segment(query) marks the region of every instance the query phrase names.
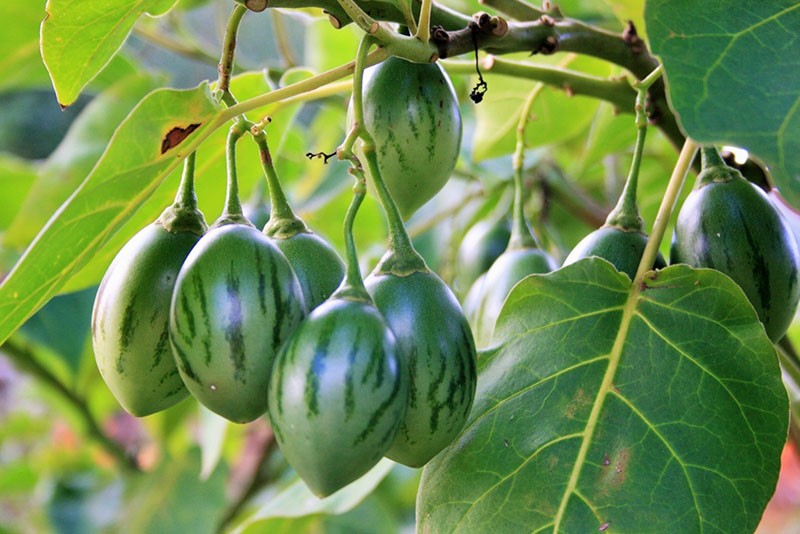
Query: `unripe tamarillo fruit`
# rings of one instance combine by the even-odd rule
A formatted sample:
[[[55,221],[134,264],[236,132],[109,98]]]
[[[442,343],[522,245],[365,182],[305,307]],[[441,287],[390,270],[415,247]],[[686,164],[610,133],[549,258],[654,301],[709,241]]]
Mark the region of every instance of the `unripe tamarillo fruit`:
[[[495,221],[487,220],[482,220],[473,225],[465,234],[458,249],[455,280],[456,293],[463,296],[477,279],[490,268],[493,263],[507,248],[511,233],[511,220],[507,217],[501,217]]]
[[[409,374],[409,393],[407,409],[398,434],[386,455],[390,459],[412,467],[421,467],[452,442],[462,429],[473,403],[477,380],[475,347],[471,330],[456,298],[444,282],[430,270],[400,276],[390,273],[373,272],[364,282],[376,305],[386,319],[397,340],[399,354]]]
[[[800,255],[796,241],[786,221],[774,207],[765,193],[742,177],[740,173],[730,168],[709,167],[698,176],[696,185],[681,207],[675,226],[670,259],[671,264],[685,263],[695,267],[707,267],[723,272],[731,278],[741,287],[755,309],[771,340],[777,341],[785,334],[794,316],[800,297],[800,286],[798,279],[800,271]]]
[[[101,375],[118,402],[130,413],[136,416],[146,416],[169,407],[186,397],[188,393],[178,373],[169,341],[169,306],[178,273],[185,259],[200,238],[199,234],[189,231],[169,232],[159,221],[146,227],[134,236],[119,252],[104,275],[96,296],[92,316],[92,339],[96,362]]]
[[[188,256],[178,276],[170,310],[170,336],[182,378],[193,396],[212,411],[232,421],[241,423],[251,421],[263,414],[267,408],[267,389],[270,370],[277,351],[305,315],[305,306],[300,285],[286,258],[268,238],[251,226],[242,224],[226,224],[210,230]]]
[[[584,237],[573,249],[564,261],[564,266],[574,263],[580,259],[595,256],[605,259],[614,265],[617,270],[626,274],[632,280],[634,279],[648,240],[648,236],[642,232],[634,231],[627,231],[612,225],[605,225]],[[652,268],[659,269],[666,267],[666,262],[662,255],[658,252]]]
[[[345,270],[343,261],[331,245],[318,235],[311,232],[299,232],[288,238],[272,238],[273,242],[284,254],[289,261],[301,285],[307,309],[311,311],[329,298],[342,282]]]
[[[470,305],[472,314],[469,318],[473,328],[476,344],[480,348],[488,346],[492,337],[496,321],[509,293],[518,282],[530,274],[541,274],[549,272],[557,268],[555,261],[544,251],[538,248],[513,248],[503,253],[486,273],[476,281],[466,298]]]
[[[368,300],[344,298],[335,296],[316,308],[291,336],[277,356],[268,390],[270,419],[280,448],[286,458],[315,494],[321,497],[329,495],[363,475],[378,462],[391,445],[402,421],[408,394],[407,374],[398,356],[395,338],[380,313]]]
[[[452,173],[459,153],[462,131],[461,117],[457,99],[450,81],[440,64],[419,64],[392,57],[377,65],[367,69],[364,74],[363,94],[364,112],[364,125],[375,141],[379,169],[383,179],[403,218],[408,218],[443,187]]]

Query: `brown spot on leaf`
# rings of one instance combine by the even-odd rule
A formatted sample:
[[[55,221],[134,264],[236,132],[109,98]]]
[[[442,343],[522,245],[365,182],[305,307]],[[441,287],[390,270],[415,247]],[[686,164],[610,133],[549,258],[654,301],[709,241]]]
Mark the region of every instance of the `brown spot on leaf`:
[[[593,399],[581,388],[577,390],[577,391],[573,399],[566,406],[565,414],[568,419],[574,419],[578,411],[592,403]]]
[[[194,131],[202,125],[198,123],[191,124],[184,128],[179,126],[173,127],[163,138],[161,146],[161,153],[162,155],[182,142]]]

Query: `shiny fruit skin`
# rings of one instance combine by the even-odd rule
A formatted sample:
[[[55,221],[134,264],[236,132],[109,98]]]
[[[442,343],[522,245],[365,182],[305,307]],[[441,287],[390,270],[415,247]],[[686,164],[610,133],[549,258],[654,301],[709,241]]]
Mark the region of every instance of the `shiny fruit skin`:
[[[695,188],[687,197],[678,215],[672,242],[670,263],[685,263],[691,266],[712,268],[725,273],[741,287],[755,309],[771,340],[777,341],[785,334],[794,316],[800,297],[798,274],[800,270],[800,255],[796,241],[786,221],[776,210],[763,191],[740,176],[728,181],[712,181]]]
[[[584,258],[595,256],[605,259],[614,265],[617,270],[626,274],[632,280],[634,279],[645,248],[647,244],[648,238],[644,233],[633,231],[626,231],[616,227],[608,225],[595,230],[583,238],[573,249],[564,261],[565,266]],[[652,268],[659,269],[666,267],[666,261],[659,252]]]
[[[379,461],[394,440],[405,410],[408,391],[407,374],[397,353],[396,341],[386,322],[375,307],[368,301],[334,297],[316,308],[291,336],[276,359],[269,387],[269,415],[279,445],[286,458],[315,494],[320,497],[328,496],[363,475]]]
[[[305,315],[305,306],[300,285],[286,258],[270,240],[252,227],[240,224],[229,224],[210,230],[188,256],[179,274],[171,304],[170,319],[170,336],[181,376],[192,395],[212,411],[234,422],[242,423],[252,421],[267,410],[267,388],[270,370],[277,351]]]
[[[456,269],[456,287],[460,294],[466,293],[477,278],[488,270],[497,258],[506,250],[511,235],[511,220],[504,216],[496,221],[482,220],[473,225],[466,233],[458,249]]]
[[[455,296],[443,281],[432,271],[402,275],[374,273],[365,280],[365,284],[376,305],[386,319],[397,340],[399,353],[409,374],[409,391],[408,406],[399,432],[386,457],[412,467],[421,467],[455,439],[462,429],[471,408],[476,388],[476,351],[471,330]]]
[[[485,347],[489,345],[494,330],[494,326],[506,299],[512,288],[521,280],[531,274],[540,274],[549,272],[557,268],[554,260],[543,250],[536,248],[517,248],[504,252],[481,279],[475,282],[482,284],[475,291],[479,294],[474,297],[474,314],[470,316],[476,343],[479,348]]]
[[[160,223],[153,223],[140,231],[121,249],[107,270],[96,295],[92,317],[92,339],[96,362],[101,375],[114,396],[129,413],[141,417],[166,409],[186,397],[188,393],[179,375],[169,342],[169,305],[178,273],[185,259],[201,236],[191,232],[169,232]]]
[[[273,238],[273,242],[284,254],[289,261],[300,283],[308,311],[312,310],[328,299],[339,286],[344,278],[344,263],[332,246],[317,234],[306,232],[300,232],[286,239]]]
[[[445,185],[454,168],[459,154],[462,132],[462,122],[457,100],[452,84],[439,63],[412,63],[396,57],[392,57],[365,71],[363,93],[365,126],[375,141],[378,163],[383,179],[403,218],[407,219]]]

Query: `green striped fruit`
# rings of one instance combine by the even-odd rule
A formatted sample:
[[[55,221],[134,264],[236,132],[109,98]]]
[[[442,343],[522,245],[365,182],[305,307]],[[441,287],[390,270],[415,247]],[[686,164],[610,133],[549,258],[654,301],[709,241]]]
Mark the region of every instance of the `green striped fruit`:
[[[363,93],[365,126],[375,141],[379,168],[384,181],[403,218],[408,218],[443,187],[453,171],[459,152],[462,133],[461,117],[457,99],[451,82],[439,64],[419,64],[393,57],[365,71]]]
[[[507,217],[502,217],[496,221],[482,220],[473,225],[465,234],[458,249],[456,266],[455,285],[459,294],[465,294],[477,278],[488,270],[497,258],[506,250],[511,234],[511,220]]]
[[[456,298],[447,285],[431,271],[402,275],[373,273],[364,282],[376,305],[386,319],[398,342],[399,353],[409,374],[409,393],[407,410],[399,432],[386,456],[395,461],[413,467],[421,467],[455,439],[462,429],[473,402],[476,386],[476,351],[471,330]]]
[[[472,296],[474,309],[473,313],[469,318],[473,328],[476,344],[480,348],[488,346],[491,340],[495,324],[506,298],[514,286],[521,280],[531,274],[540,274],[549,272],[557,268],[555,261],[543,250],[536,248],[518,248],[505,251],[495,262],[484,277],[475,282],[481,286],[469,290],[477,293]]]
[[[181,376],[192,395],[212,411],[232,421],[242,423],[252,421],[267,410],[267,388],[270,370],[278,349],[304,317],[305,308],[301,287],[286,258],[272,242],[253,227],[241,224],[228,224],[211,229],[200,241],[187,258],[177,280],[170,309],[170,336]]]
[[[592,232],[583,238],[573,249],[564,261],[565,266],[587,257],[596,256],[605,259],[614,265],[617,270],[626,274],[633,280],[635,276],[645,248],[648,241],[647,235],[636,231],[627,231],[614,226],[606,225]],[[666,262],[662,255],[658,253],[652,268],[660,269],[666,267]]]
[[[754,307],[770,338],[775,342],[784,336],[792,320],[800,298],[798,275],[800,271],[800,256],[796,242],[786,221],[775,209],[764,192],[746,180],[736,171],[731,170],[728,180],[712,172],[700,172],[696,186],[686,199],[679,213],[675,226],[670,259],[671,264],[685,263],[695,267],[707,267],[723,272],[735,281],[743,290]]]
[[[276,360],[269,387],[269,414],[278,444],[286,458],[315,494],[321,497],[327,496],[360,477],[376,464],[388,449],[398,431],[407,401],[407,375],[397,354],[395,339],[378,310],[368,301],[334,297],[311,313],[285,344]]]
[[[158,222],[148,226],[136,234],[119,252],[106,272],[96,295],[92,317],[92,339],[96,362],[102,377],[117,400],[127,411],[136,416],[145,416],[165,409],[186,397],[188,393],[178,373],[169,342],[169,305],[178,273],[185,259],[200,238],[198,234],[188,231],[171,233]]]
[[[273,241],[284,254],[289,261],[300,283],[308,311],[312,310],[329,298],[342,282],[344,275],[344,262],[330,244],[316,234],[308,232],[300,232],[288,238],[273,238]]]

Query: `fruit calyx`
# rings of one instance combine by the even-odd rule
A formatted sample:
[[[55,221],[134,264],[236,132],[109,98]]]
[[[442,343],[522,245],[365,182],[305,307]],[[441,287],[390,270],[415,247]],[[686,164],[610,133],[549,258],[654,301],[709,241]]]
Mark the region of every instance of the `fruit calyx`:
[[[278,239],[287,239],[301,233],[313,233],[308,227],[303,220],[298,217],[288,218],[280,218],[272,215],[263,230],[266,236]]]
[[[634,204],[634,211],[632,212],[626,209],[623,205],[625,197],[624,192],[618,204],[609,214],[603,227],[612,227],[625,232],[634,232],[647,235],[644,228],[644,222]]]
[[[715,146],[701,147],[701,172],[696,179],[695,190],[712,183],[725,183],[737,179],[745,180],[744,176],[736,169],[727,165],[722,158]]]
[[[423,273],[431,272],[424,260],[413,248],[409,250],[398,250],[394,248],[390,242],[389,248],[377,264],[373,272],[376,276],[389,274],[397,276],[408,276],[418,272]]]
[[[294,213],[280,184],[267,143],[265,131],[261,130],[252,136],[259,148],[262,165],[267,181],[271,208],[270,217],[263,230],[264,235],[277,239],[288,239],[300,233],[312,233],[303,220]]]

